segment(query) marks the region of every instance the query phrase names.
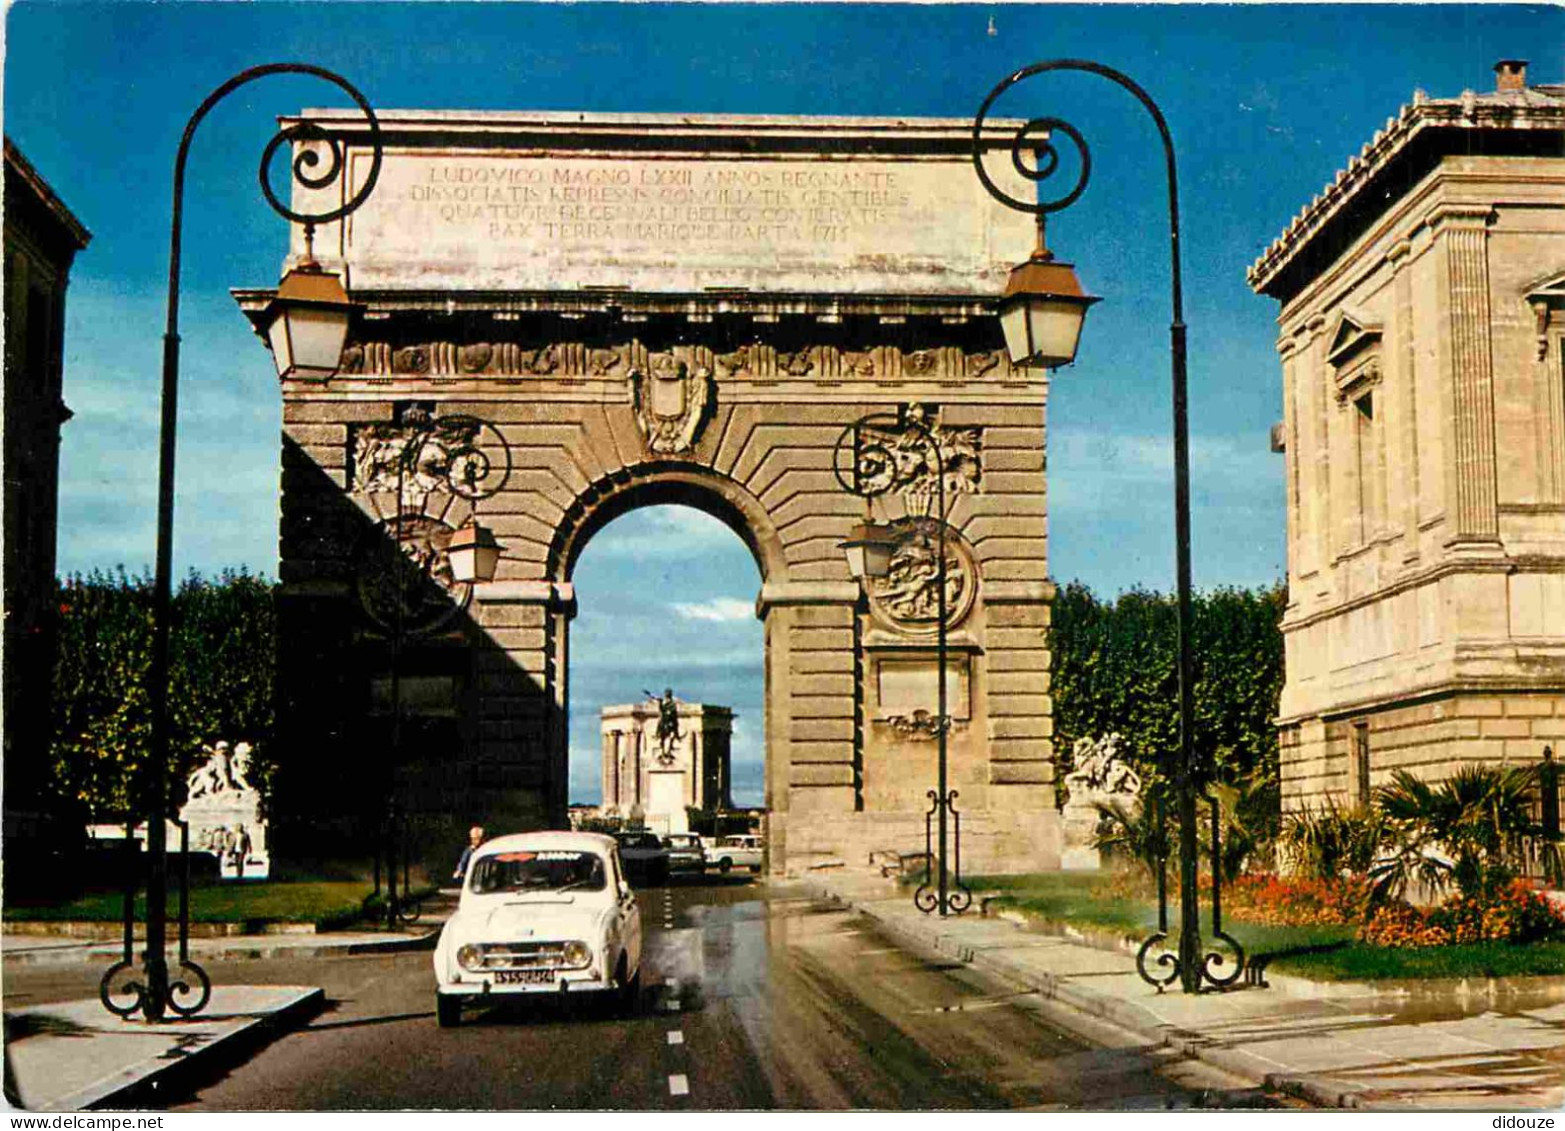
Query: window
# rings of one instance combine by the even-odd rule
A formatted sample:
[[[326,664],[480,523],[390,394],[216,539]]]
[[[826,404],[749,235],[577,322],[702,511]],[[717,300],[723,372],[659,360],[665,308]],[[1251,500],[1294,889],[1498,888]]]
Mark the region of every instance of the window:
[[[1384,427],[1376,418],[1376,395],[1371,389],[1353,400],[1353,417],[1356,485],[1359,522],[1357,541],[1362,544],[1375,538],[1385,526],[1385,458]]]

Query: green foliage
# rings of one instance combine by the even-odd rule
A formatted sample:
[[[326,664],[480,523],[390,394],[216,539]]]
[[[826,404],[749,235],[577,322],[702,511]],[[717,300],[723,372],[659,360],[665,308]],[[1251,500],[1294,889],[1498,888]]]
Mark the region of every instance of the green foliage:
[[[1543,836],[1543,830],[1531,820],[1530,801],[1538,779],[1537,767],[1499,767],[1465,764],[1444,780],[1431,784],[1402,769],[1393,772],[1390,782],[1376,790],[1376,805],[1388,823],[1390,854],[1375,863],[1372,872],[1379,895],[1400,898],[1415,883],[1434,893],[1445,890],[1452,882],[1466,898],[1487,894],[1513,879],[1512,862],[1518,858],[1522,838]],[[1548,857],[1558,868],[1557,850]]]
[[[1123,749],[1146,780],[1178,747],[1177,620],[1176,598],[1138,589],[1103,603],[1086,586],[1074,581],[1061,589],[1053,604],[1051,639],[1056,750],[1069,750],[1078,738],[1094,739],[1113,732],[1123,735]],[[1287,596],[1281,585],[1262,590],[1218,589],[1195,595],[1192,610],[1194,733],[1198,758],[1215,768],[1217,779],[1234,782],[1253,774],[1274,782],[1277,775],[1277,738],[1273,723],[1283,679],[1283,645],[1278,627]]]
[[[140,800],[135,791],[144,774],[150,738],[149,672],[152,648],[153,582],[120,571],[70,577],[57,584],[58,643],[51,725],[55,801],[87,820],[111,820]],[[191,574],[173,596],[170,624],[170,778],[173,801],[179,801],[179,784],[200,756],[202,746],[219,740],[251,742],[257,748],[250,779],[267,795],[271,768],[266,742],[274,725],[273,693],[276,662],[274,584],[243,572],[226,571],[213,581]]]
[[[1378,810],[1361,806],[1341,807],[1329,796],[1319,812],[1306,807],[1284,817],[1279,842],[1293,872],[1314,880],[1329,881],[1348,875],[1362,876],[1369,873],[1387,833],[1386,820]]]

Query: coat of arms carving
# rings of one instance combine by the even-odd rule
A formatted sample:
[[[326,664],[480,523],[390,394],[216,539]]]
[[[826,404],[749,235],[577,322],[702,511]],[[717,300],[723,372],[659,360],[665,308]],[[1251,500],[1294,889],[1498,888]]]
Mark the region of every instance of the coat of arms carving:
[[[686,362],[668,354],[653,354],[646,369],[636,368],[629,373],[635,418],[650,452],[657,454],[679,454],[690,450],[713,407],[715,396],[711,371],[705,367],[691,368]]]

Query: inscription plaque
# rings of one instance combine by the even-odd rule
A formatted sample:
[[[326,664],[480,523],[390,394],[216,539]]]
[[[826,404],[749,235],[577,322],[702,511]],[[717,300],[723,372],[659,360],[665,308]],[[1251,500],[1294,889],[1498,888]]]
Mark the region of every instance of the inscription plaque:
[[[388,146],[377,188],[339,237],[357,287],[549,290],[620,287],[648,291],[695,291],[730,288],[769,292],[818,290],[823,271],[833,274],[833,290],[869,289],[883,293],[992,295],[1002,287],[1010,267],[1031,251],[1032,221],[990,200],[974,174],[965,147],[966,125],[822,119],[757,119],[750,153],[734,153],[734,128],[746,120],[651,116],[623,128],[639,138],[634,149],[583,152],[556,128],[549,132],[551,147],[525,144],[536,123],[522,115],[509,136],[504,115],[495,117],[482,146],[451,146],[438,116],[412,114],[382,120],[402,136],[428,128],[432,144]],[[792,138],[818,127],[830,134],[818,152],[765,152],[784,121]],[[360,179],[369,164],[367,152],[351,149],[351,168]],[[661,133],[671,152],[657,152]],[[709,143],[723,152],[700,152]]]

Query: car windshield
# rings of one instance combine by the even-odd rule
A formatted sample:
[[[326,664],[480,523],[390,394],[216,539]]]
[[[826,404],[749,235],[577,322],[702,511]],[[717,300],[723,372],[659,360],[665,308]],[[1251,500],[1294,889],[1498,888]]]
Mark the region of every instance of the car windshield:
[[[481,857],[474,865],[471,888],[474,893],[483,894],[507,891],[602,891],[606,883],[606,873],[602,856],[586,851],[538,851],[522,850],[496,853]]]

